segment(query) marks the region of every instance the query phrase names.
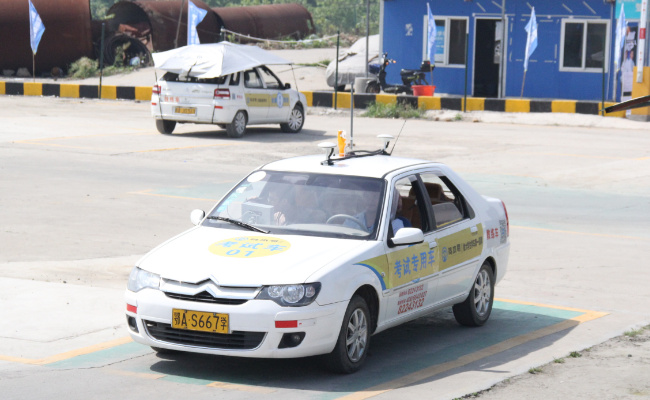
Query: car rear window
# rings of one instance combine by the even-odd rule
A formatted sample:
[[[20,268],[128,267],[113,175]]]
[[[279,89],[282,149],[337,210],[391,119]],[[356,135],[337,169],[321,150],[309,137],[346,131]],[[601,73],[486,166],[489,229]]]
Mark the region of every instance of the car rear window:
[[[220,77],[212,78],[199,78],[187,76],[179,76],[179,74],[168,72],[162,77],[162,81],[181,82],[196,83],[215,84],[220,85],[225,84],[227,80],[229,75]]]

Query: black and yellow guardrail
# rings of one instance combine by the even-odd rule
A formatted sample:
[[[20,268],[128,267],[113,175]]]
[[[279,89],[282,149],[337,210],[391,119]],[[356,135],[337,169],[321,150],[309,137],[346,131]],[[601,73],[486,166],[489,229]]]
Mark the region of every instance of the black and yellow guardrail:
[[[599,115],[603,103],[594,101],[556,100],[511,99],[477,98],[467,97],[467,111],[519,112],[524,113],[534,112],[545,113],[571,113]],[[57,83],[23,82],[16,82],[0,81],[0,95],[51,96],[66,98],[80,98],[99,99],[99,85],[88,85]],[[384,94],[354,94],[354,109],[364,109],[374,102],[386,104],[398,103],[426,110],[450,110],[465,111],[463,97],[400,96]],[[113,99],[149,101],[151,97],[151,86],[138,87],[102,85],[101,99]],[[326,91],[303,91],[309,107],[333,107],[336,99],[336,106],[343,109],[350,107],[350,93],[343,92],[337,93]],[[625,117],[625,111],[605,114],[609,117]],[[605,107],[617,104],[613,102],[605,102]]]
[[[0,81],[0,95],[50,96],[66,98],[84,98],[95,99],[99,98],[99,85],[62,84],[33,82],[8,82]],[[135,100],[150,101],[152,88],[148,86],[146,87],[120,86],[102,85],[101,94],[101,99],[113,99]]]
[[[599,115],[603,103],[594,101],[554,100],[514,99],[474,98],[467,97],[467,111],[521,112],[526,113],[532,112],[547,113],[571,113]],[[399,96],[383,94],[354,94],[354,108],[365,108],[373,102],[388,104],[398,103],[426,110],[453,110],[464,111],[464,97]],[[334,107],[335,96],[334,92],[303,92],[307,98],[308,106],[319,107]],[[350,93],[341,92],[336,94],[337,108],[350,108]],[[609,117],[625,117],[625,111],[605,114]],[[612,102],[605,102],[605,108],[618,103]]]

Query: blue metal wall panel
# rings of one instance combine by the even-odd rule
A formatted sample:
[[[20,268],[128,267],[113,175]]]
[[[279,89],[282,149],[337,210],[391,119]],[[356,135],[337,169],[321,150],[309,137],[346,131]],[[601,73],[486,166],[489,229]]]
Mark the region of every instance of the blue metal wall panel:
[[[603,0],[565,0],[559,1],[537,0],[506,0],[506,11],[509,22],[506,59],[505,97],[519,97],[521,93],[526,35],[525,27],[530,17],[529,4],[535,7],[538,23],[538,46],[530,60],[525,85],[524,97],[587,100],[600,100],[602,96],[602,72],[572,72],[560,71],[561,32],[563,18],[610,20],[610,35],[608,53],[613,55],[614,5]],[[417,68],[422,60],[424,19],[427,0],[386,0],[384,4],[383,50],[399,62],[389,67],[387,79],[390,84],[399,82],[399,68]],[[469,92],[471,96],[474,69],[482,66],[474,65],[474,39],[477,18],[501,18],[500,1],[476,0],[469,2],[458,0],[429,0],[432,11],[435,17],[450,16],[469,17]],[[445,67],[438,66],[434,72],[434,83],[438,92],[463,95],[465,72],[463,68]],[[608,71],[606,78],[607,98],[612,98],[613,78]],[[610,56],[609,70],[613,69]]]

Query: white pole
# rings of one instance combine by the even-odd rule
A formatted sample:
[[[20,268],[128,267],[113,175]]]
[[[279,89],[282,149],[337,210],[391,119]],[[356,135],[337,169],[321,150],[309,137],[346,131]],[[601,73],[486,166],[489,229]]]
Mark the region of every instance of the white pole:
[[[645,55],[645,46],[647,26],[647,20],[648,0],[642,0],[641,5],[641,19],[639,25],[639,41],[637,47],[637,60],[636,64],[637,68],[636,83],[643,83],[643,71]]]
[[[501,11],[502,11],[501,18],[502,23],[501,48],[501,55],[500,62],[499,75],[498,98],[505,98],[504,81],[505,69],[504,65],[506,60],[505,53],[506,24],[506,0],[502,0]]]

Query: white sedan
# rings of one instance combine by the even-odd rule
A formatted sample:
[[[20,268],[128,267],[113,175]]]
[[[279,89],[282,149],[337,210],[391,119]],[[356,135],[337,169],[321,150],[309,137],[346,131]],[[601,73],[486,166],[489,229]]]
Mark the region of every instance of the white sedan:
[[[158,246],[139,261],[130,274],[125,299],[129,333],[134,340],[160,351],[181,351],[244,357],[285,358],[321,355],[331,369],[347,374],[360,369],[367,357],[372,335],[440,309],[451,306],[458,323],[477,327],[487,322],[491,312],[495,286],[506,273],[509,251],[509,223],[505,205],[498,199],[481,196],[445,164],[390,156],[384,149],[373,152],[356,152],[344,158],[315,156],[296,157],[266,164],[243,179],[208,213],[196,209],[191,215],[194,227]]]
[[[152,91],[151,112],[159,132],[165,134],[171,134],[178,123],[214,124],[226,130],[229,137],[238,138],[244,136],[247,125],[270,124],[279,124],[284,132],[295,133],[301,130],[304,123],[307,106],[305,95],[285,84],[266,66],[260,66],[214,78],[200,78],[168,72],[157,82]]]

